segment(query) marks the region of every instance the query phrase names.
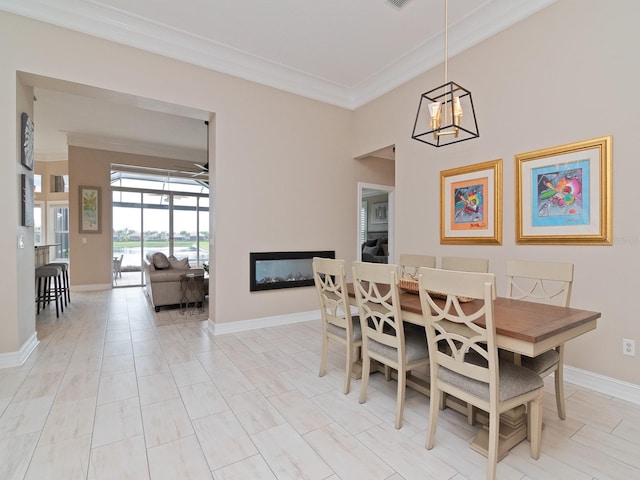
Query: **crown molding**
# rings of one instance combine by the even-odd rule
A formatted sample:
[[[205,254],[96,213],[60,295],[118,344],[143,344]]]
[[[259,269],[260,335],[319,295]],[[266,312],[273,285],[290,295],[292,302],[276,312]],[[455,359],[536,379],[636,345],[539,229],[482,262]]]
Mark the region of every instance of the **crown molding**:
[[[92,135],[69,132],[67,135],[67,144],[71,146],[118,152],[123,153],[134,154],[194,162],[195,163],[206,163],[207,154],[205,150],[201,150],[182,147],[171,146],[119,138],[113,138],[96,135]]]
[[[139,17],[128,15],[117,9],[96,3],[70,0],[57,0],[53,2],[42,0],[0,0],[0,9],[9,12],[161,55],[330,104],[349,109],[356,109],[443,62],[442,34],[433,38],[387,67],[374,76],[356,87],[346,87],[232,48],[193,34],[154,23]],[[490,0],[482,3],[480,7],[455,25],[450,26],[450,58],[553,3],[558,0]]]

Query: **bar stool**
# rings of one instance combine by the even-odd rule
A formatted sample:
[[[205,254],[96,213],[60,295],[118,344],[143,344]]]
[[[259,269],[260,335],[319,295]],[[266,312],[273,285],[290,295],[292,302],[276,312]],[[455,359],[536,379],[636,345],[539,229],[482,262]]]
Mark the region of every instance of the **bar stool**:
[[[39,314],[42,305],[42,309],[54,299],[56,308],[56,316],[58,319],[60,310],[65,311],[62,302],[62,293],[59,282],[62,277],[62,271],[61,267],[55,266],[42,266],[35,269],[35,277],[37,282],[36,287],[36,292],[37,314]],[[53,279],[53,289],[51,284]]]
[[[71,302],[70,293],[69,268],[69,264],[66,262],[50,262],[44,266],[56,266],[62,268],[61,290],[63,295],[65,307]]]

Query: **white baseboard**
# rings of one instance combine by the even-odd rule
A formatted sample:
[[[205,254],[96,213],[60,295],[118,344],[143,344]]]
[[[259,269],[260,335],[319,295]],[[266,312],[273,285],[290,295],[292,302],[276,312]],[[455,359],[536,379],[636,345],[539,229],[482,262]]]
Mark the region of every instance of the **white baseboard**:
[[[112,284],[87,284],[85,285],[76,285],[71,287],[71,291],[74,292],[98,291],[101,290],[108,290],[112,289]]]
[[[573,367],[566,365],[564,367],[564,381],[611,396],[640,405],[640,385],[634,384]]]
[[[213,335],[220,335],[276,326],[286,325],[315,320],[319,320],[321,316],[319,309],[313,311],[301,312],[276,316],[259,318],[227,323],[215,323],[209,320],[208,326],[209,332]]]
[[[18,352],[0,353],[0,369],[16,367],[23,365],[30,355],[38,345],[37,332],[34,333],[23,345]]]

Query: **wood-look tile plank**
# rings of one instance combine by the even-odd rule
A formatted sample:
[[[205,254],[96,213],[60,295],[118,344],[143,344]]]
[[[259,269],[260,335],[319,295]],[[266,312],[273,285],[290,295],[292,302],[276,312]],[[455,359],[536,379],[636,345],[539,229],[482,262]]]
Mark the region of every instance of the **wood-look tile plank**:
[[[288,479],[313,480],[321,480],[334,473],[326,463],[306,441],[288,424],[283,424],[255,433],[251,437],[265,460],[275,474],[277,478]]]
[[[143,437],[139,436],[128,438],[96,448],[92,448],[91,452],[89,470],[87,480],[148,480],[150,477],[146,450]]]
[[[213,478],[197,440],[194,434],[190,436],[172,441],[152,448],[148,448],[148,453],[150,476],[151,480],[175,480],[179,479],[210,480]]]
[[[250,457],[256,454],[257,450],[251,439],[235,416],[230,410],[221,413],[201,418],[193,422],[195,432],[201,446],[210,469],[216,470]]]

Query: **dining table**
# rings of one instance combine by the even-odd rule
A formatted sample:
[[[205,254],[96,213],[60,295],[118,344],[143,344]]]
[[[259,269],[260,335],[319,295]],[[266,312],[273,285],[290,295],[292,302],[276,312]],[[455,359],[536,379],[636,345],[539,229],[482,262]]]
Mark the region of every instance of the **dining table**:
[[[500,350],[513,353],[514,361],[518,362],[521,355],[536,356],[596,329],[597,321],[601,316],[601,312],[538,303],[501,297],[495,297],[494,302],[494,323],[496,331],[496,345]],[[508,451],[527,437],[526,410],[523,405],[501,415],[500,426],[499,458],[505,457]],[[415,292],[400,289],[399,300],[404,321],[421,326],[426,326],[419,295]],[[487,456],[488,433],[487,428],[482,428],[472,443],[472,448]],[[407,378],[407,385],[429,396],[428,380]],[[467,406],[457,399],[447,397],[445,405],[464,414],[468,413]],[[479,299],[460,304],[462,309],[476,310]],[[356,305],[353,283],[348,283],[347,289],[352,305]],[[483,412],[478,411],[478,420],[483,423],[488,422],[488,416]],[[484,327],[484,318],[480,317],[476,322]]]

